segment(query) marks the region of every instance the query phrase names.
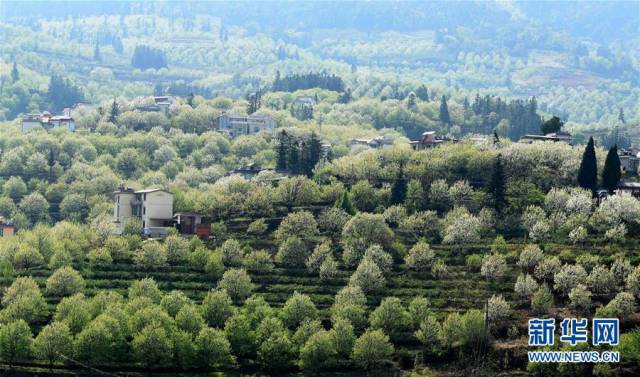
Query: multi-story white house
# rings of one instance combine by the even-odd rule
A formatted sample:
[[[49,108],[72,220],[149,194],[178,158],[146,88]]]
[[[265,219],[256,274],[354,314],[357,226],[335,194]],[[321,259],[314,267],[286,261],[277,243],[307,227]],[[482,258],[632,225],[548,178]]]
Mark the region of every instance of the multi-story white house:
[[[114,222],[116,226],[116,233],[121,234],[128,220],[132,218],[139,218],[142,222],[143,229],[162,228],[171,226],[173,221],[173,194],[161,189],[148,189],[135,191],[131,188],[121,187],[114,193]]]
[[[249,116],[224,113],[216,119],[217,130],[228,135],[232,138],[242,135],[252,135],[264,131],[269,132],[273,132],[274,125],[272,117],[268,115],[249,115]]]
[[[22,132],[24,133],[39,126],[46,130],[53,129],[62,128],[72,132],[75,131],[75,123],[73,118],[68,115],[58,115],[54,116],[45,111],[41,114],[27,114],[22,120]]]

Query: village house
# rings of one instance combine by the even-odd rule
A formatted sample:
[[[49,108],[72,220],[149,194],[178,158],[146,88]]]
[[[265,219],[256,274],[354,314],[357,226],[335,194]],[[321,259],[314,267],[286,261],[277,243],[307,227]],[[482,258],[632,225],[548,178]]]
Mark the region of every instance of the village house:
[[[435,131],[427,131],[422,134],[420,140],[410,142],[410,146],[414,151],[418,151],[427,149],[435,147],[443,143],[451,141],[454,142],[458,140],[447,138],[437,136]]]
[[[65,129],[72,132],[75,131],[75,123],[73,118],[68,115],[53,115],[46,111],[40,114],[28,114],[22,118],[22,132],[25,133],[35,128],[40,127],[44,128],[45,130],[58,129]]]
[[[258,175],[259,173],[263,171],[263,169],[259,166],[253,163],[251,163],[242,167],[234,169],[230,171],[229,175],[239,175],[248,180],[252,179]]]
[[[618,150],[619,157],[623,174],[632,175],[637,175],[640,167],[640,148],[629,148],[627,149],[622,149]]]
[[[166,237],[168,227],[176,227],[180,234],[196,234],[200,236],[204,236],[209,234],[210,225],[204,221],[203,216],[195,213],[185,212],[173,213],[174,198],[172,193],[162,189],[153,189],[135,190],[122,186],[114,192],[114,223],[116,227],[116,234],[122,234],[126,223],[133,218],[140,219],[143,229],[143,235],[151,237]]]
[[[141,220],[143,229],[149,229],[145,232],[153,231],[156,228],[165,228],[172,225],[173,215],[173,205],[174,199],[171,193],[161,189],[150,189],[134,191],[132,188],[124,187],[120,187],[114,194],[114,222],[116,226],[116,233],[121,234],[127,222],[133,218],[137,218]]]
[[[619,193],[628,193],[637,198],[640,198],[640,182],[629,182],[623,181],[618,184],[618,189],[614,192]]]
[[[315,97],[307,96],[300,96],[296,97],[293,103],[294,105],[299,106],[315,106],[316,102],[314,98]]]
[[[274,126],[272,117],[268,115],[240,115],[224,113],[216,119],[215,123],[218,131],[227,135],[232,138],[242,135],[251,135],[263,132],[273,132]]]
[[[173,217],[173,224],[178,230],[180,234],[194,234],[200,237],[204,237],[209,236],[211,227],[210,223],[204,221],[203,216],[199,214],[190,212],[176,212]]]
[[[384,135],[385,136],[377,136],[373,138],[357,138],[349,140],[348,146],[353,149],[360,147],[364,147],[372,149],[382,149],[390,147],[394,145],[394,140],[388,136]]]
[[[4,218],[0,216],[0,237],[8,237],[13,236],[16,232],[16,228],[14,224],[10,222],[5,220]]]
[[[573,140],[572,135],[568,132],[564,131],[560,131],[556,133],[551,133],[543,135],[537,135],[529,134],[525,135],[519,140],[521,143],[525,143],[529,144],[538,141],[563,142],[567,144],[571,145]]]

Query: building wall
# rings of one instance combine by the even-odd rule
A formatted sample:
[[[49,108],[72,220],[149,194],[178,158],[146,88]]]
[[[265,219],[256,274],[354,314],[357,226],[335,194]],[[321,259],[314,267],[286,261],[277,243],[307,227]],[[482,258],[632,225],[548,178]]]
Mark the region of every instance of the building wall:
[[[116,228],[118,234],[121,234],[127,221],[133,216],[132,209],[132,203],[135,199],[135,194],[132,192],[126,192],[124,193],[119,193],[115,194],[114,199],[114,221]]]
[[[22,124],[22,132],[27,132],[34,128],[41,126],[41,123],[38,121],[23,121]]]
[[[173,215],[173,195],[163,191],[156,191],[148,193],[143,193],[141,215],[143,222],[143,227],[159,227],[164,226],[164,221],[172,219]]]

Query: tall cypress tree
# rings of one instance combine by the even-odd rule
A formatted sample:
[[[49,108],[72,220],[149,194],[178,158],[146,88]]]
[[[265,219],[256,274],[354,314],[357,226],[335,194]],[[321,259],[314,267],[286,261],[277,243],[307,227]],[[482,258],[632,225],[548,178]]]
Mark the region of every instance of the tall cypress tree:
[[[617,146],[614,146],[609,149],[605,162],[604,168],[602,174],[602,183],[605,188],[611,193],[616,189],[621,178],[621,165],[617,150]]]
[[[335,208],[339,208],[343,210],[350,215],[354,216],[356,212],[354,207],[351,201],[349,193],[346,189],[340,198],[337,199],[335,204],[334,205]]]
[[[450,116],[447,103],[446,98],[443,94],[441,101],[439,114],[439,118],[442,123],[446,124],[450,124]]]
[[[406,197],[407,187],[407,182],[404,174],[403,167],[402,163],[399,168],[398,174],[392,186],[391,191],[391,199],[390,197],[391,204],[399,204],[404,203]]]
[[[289,136],[283,129],[279,136],[278,140],[276,169],[280,171],[287,170],[288,166],[289,142]]]
[[[504,208],[506,204],[506,199],[505,195],[506,187],[506,181],[504,172],[504,168],[502,162],[502,157],[499,153],[494,163],[491,178],[489,185],[489,190],[493,198],[494,206],[497,212],[501,212]]]
[[[300,168],[300,149],[299,144],[297,140],[293,140],[289,143],[288,164],[288,169],[290,173],[295,174],[299,174],[301,169]]]
[[[115,98],[114,97],[111,108],[109,118],[108,117],[109,122],[114,123],[115,123],[119,114],[119,106]]]
[[[19,72],[17,66],[17,64],[14,60],[12,70],[11,72],[12,82],[17,82],[19,79]]]
[[[316,133],[313,131],[308,141],[304,144],[305,146],[304,154],[305,158],[304,165],[303,167],[305,171],[303,172],[309,177],[313,174],[313,170],[320,159],[321,155],[321,142]]]
[[[595,193],[597,185],[597,162],[593,138],[591,136],[583,154],[581,163],[578,174],[578,181],[579,185],[583,188],[588,189]]]
[[[96,42],[94,50],[94,60],[99,62],[102,60],[101,57],[100,47],[98,42]]]

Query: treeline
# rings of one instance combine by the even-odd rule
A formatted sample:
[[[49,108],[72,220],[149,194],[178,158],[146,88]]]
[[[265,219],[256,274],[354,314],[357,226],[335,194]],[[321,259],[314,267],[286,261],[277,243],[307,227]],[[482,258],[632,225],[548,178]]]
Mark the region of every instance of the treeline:
[[[277,155],[277,163],[276,168],[280,171],[287,171],[293,174],[303,174],[309,176],[313,176],[313,171],[316,165],[322,159],[322,147],[321,142],[317,135],[313,132],[309,138],[303,138],[290,135],[283,130],[278,136]]]
[[[59,112],[66,107],[69,107],[84,100],[84,95],[80,87],[78,86],[70,80],[57,75],[54,75],[50,77],[49,87],[45,97],[50,105],[49,108],[53,111]]]
[[[184,81],[174,81],[167,84],[157,83],[154,87],[154,96],[170,95],[186,97],[197,95],[207,98],[213,98],[213,92],[210,88],[204,87],[197,85],[190,84]]]
[[[476,129],[475,132],[479,131],[487,135],[497,128],[498,133],[508,137],[513,140],[517,140],[521,137],[527,134],[539,134],[542,120],[537,113],[537,101],[535,97],[525,100],[520,99],[511,101],[507,101],[500,98],[487,95],[483,97],[477,94],[471,106],[466,98],[463,104],[466,114],[470,108],[474,115],[481,116],[480,130]],[[508,123],[499,124],[505,119]]]
[[[324,72],[320,73],[295,74],[282,77],[280,76],[280,72],[278,71],[272,87],[273,91],[281,91],[292,92],[299,90],[314,88],[318,88],[330,90],[338,92],[343,92],[345,89],[343,80],[338,76],[332,74],[330,75]]]
[[[165,53],[161,50],[145,45],[137,46],[132,57],[131,64],[134,68],[137,68],[142,70],[151,69],[151,68],[156,69],[167,67],[167,63]]]

